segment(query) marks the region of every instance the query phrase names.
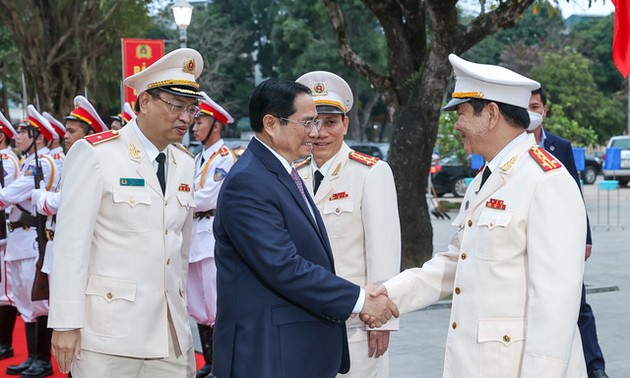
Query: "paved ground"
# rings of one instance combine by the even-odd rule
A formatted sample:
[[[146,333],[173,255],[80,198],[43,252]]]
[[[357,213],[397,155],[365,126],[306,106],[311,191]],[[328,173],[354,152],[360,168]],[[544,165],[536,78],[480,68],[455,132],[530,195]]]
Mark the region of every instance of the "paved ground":
[[[591,222],[594,243],[592,257],[587,261],[585,271],[585,281],[587,289],[587,301],[592,307],[596,317],[600,344],[606,360],[608,374],[614,378],[630,378],[630,372],[630,279],[630,188],[623,188],[618,191],[600,192],[600,210],[598,215],[598,184],[584,187],[584,195]],[[444,348],[450,311],[448,302],[441,302],[428,309],[406,314],[401,317],[400,331],[392,336],[390,351],[390,378],[432,378],[441,377],[442,372]],[[448,220],[433,220],[435,252],[444,250],[454,231]],[[609,219],[606,213],[606,199],[610,200],[611,213]],[[620,215],[617,219],[617,194],[619,194],[619,203]],[[621,223],[623,227],[606,227]]]

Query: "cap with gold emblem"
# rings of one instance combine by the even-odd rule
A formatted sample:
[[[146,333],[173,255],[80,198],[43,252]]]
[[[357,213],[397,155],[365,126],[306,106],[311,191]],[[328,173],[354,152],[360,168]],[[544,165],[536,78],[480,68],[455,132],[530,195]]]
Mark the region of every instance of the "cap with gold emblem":
[[[350,87],[344,79],[333,73],[325,71],[315,71],[304,74],[300,77],[296,81],[310,88],[314,100],[317,108],[318,113],[325,114],[344,114],[349,112],[353,104],[353,95]]]
[[[9,140],[11,140],[16,136],[17,132],[10,122],[6,119],[2,113],[1,111],[0,113],[0,123],[1,129],[2,131]]]
[[[200,109],[202,114],[208,115],[214,118],[225,125],[229,124],[234,122],[234,118],[222,107],[210,98],[205,92],[201,92],[203,97],[201,100]]]
[[[63,139],[65,134],[66,130],[63,124],[55,118],[49,113],[45,111],[42,114],[50,123],[53,128],[58,136],[59,137],[54,139]]]
[[[99,133],[105,131],[109,129],[108,127],[101,118],[98,114],[95,109],[92,105],[84,96],[79,95],[74,98],[74,108],[71,112],[70,115],[65,117],[65,119],[73,119],[82,121],[86,123],[93,129],[95,133]]]
[[[532,91],[540,87],[539,83],[503,67],[492,65],[473,63],[460,58],[454,54],[449,54],[449,60],[453,67],[456,78],[455,88],[451,96],[452,98],[442,110],[448,111],[456,110],[458,105],[469,101],[474,98],[494,101],[527,109]]]
[[[200,53],[193,49],[187,48],[181,48],[173,51],[158,60],[142,71],[128,77],[124,80],[124,84],[134,89],[139,94],[150,89],[156,88],[176,95],[197,98],[202,97],[198,84],[196,80],[202,72],[204,63]]]
[[[37,129],[44,137],[48,141],[59,138],[48,120],[41,115],[32,104],[27,105],[28,121],[28,125]]]

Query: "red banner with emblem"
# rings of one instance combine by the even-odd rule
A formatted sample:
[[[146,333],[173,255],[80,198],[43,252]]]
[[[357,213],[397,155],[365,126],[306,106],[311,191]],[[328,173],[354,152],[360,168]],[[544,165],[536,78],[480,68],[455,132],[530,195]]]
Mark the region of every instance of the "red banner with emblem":
[[[123,76],[123,81],[127,77],[139,72],[145,69],[164,55],[164,40],[147,39],[121,38],[122,52]],[[122,103],[129,102],[133,108],[138,94],[131,88],[124,86],[124,90]]]

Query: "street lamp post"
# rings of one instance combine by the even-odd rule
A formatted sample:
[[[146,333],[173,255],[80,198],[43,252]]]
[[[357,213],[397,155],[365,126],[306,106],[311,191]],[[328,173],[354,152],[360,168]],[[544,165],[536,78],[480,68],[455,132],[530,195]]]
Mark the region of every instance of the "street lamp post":
[[[172,7],[172,10],[177,27],[178,26],[180,34],[179,40],[180,44],[180,48],[185,48],[187,40],[187,29],[190,24],[193,10],[193,6],[189,4],[187,0],[176,0]]]

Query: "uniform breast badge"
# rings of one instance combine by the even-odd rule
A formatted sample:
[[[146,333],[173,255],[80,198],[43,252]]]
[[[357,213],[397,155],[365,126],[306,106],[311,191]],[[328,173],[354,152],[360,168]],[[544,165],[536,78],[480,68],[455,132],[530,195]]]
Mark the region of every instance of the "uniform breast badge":
[[[329,197],[329,201],[331,201],[346,198],[350,196],[345,192],[339,192],[333,194]]]
[[[145,183],[144,179],[140,178],[120,178],[120,186],[143,186],[146,184]]]
[[[178,191],[186,192],[190,192],[190,190],[191,190],[189,185],[185,183],[181,183],[178,188]]]
[[[500,210],[506,210],[506,205],[505,205],[503,200],[493,199],[492,198],[487,201],[485,205],[488,209],[489,208]]]

